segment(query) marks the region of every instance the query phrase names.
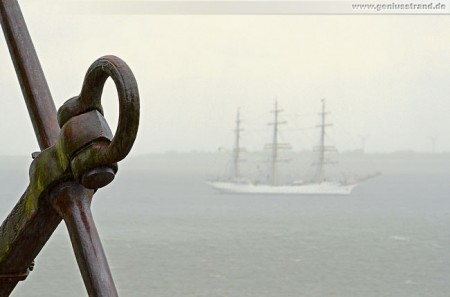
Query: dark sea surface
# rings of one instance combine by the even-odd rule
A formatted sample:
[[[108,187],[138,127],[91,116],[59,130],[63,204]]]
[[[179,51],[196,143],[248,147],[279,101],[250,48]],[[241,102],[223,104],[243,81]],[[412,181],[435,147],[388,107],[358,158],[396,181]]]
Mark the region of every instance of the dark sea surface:
[[[135,157],[121,166],[116,180],[95,195],[92,207],[96,221],[120,296],[278,297],[450,297],[450,159],[448,153],[437,157],[419,156],[405,158],[399,157],[368,156],[358,160],[364,165],[382,171],[382,175],[358,186],[350,196],[233,195],[219,194],[202,182],[206,176],[218,170],[211,158],[180,156],[165,156]],[[87,296],[72,250],[65,226],[63,222],[37,258],[35,268],[26,281],[20,283],[11,296],[59,296]],[[2,157],[0,171],[3,199],[1,210],[2,219],[10,211],[27,185],[27,171],[29,160],[17,157],[8,159]]]

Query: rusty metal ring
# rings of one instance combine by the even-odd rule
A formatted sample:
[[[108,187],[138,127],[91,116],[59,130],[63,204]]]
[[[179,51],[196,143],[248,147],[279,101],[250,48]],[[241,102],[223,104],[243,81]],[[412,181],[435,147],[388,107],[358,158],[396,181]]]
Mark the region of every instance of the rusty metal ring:
[[[61,127],[71,118],[81,114],[86,113],[92,110],[98,110],[103,116],[103,110],[101,104],[101,97],[106,80],[111,77],[115,83],[118,94],[119,102],[119,117],[116,132],[109,145],[99,150],[97,158],[112,163],[118,162],[124,158],[129,152],[134,143],[137,133],[139,121],[139,94],[136,80],[131,70],[125,62],[119,58],[111,55],[98,58],[89,68],[85,77],[80,95],[71,99],[62,106],[58,112],[58,121]]]

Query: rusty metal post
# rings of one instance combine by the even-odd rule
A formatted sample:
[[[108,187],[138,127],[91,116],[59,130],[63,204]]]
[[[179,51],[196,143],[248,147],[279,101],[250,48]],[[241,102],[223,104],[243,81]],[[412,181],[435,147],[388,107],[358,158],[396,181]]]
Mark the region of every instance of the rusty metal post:
[[[62,219],[50,206],[42,205],[42,207],[34,208],[34,200],[29,187],[19,201],[0,227],[0,297],[9,296],[19,281],[24,280],[29,272],[29,268],[33,261],[52,234]]]
[[[42,152],[33,154],[34,160],[29,168],[30,184],[14,208],[0,227],[0,297],[8,297],[18,282],[26,278],[34,259],[38,254],[62,219],[66,223],[80,270],[89,296],[95,297],[118,296],[94,222],[90,209],[90,203],[95,190],[109,184],[113,179],[118,169],[117,165],[129,152],[136,138],[139,122],[139,95],[136,81],[130,68],[119,58],[112,56],[104,56],[94,62],[88,70],[80,94],[67,101],[59,110],[58,116],[40,64],[18,4],[16,0],[0,0],[0,20],[39,144]],[[117,130],[114,136],[102,114],[101,96],[105,81],[111,76],[117,88],[120,112]]]
[[[62,184],[53,190],[51,200],[54,207],[65,222],[68,230],[79,268],[89,296],[108,297],[116,297],[118,296],[102,245],[92,215],[90,208],[91,199],[94,191],[88,190],[76,183],[71,182]]]
[[[0,0],[0,19],[3,30],[13,62],[35,132],[41,150],[45,149],[55,144],[59,131],[55,106],[41,66],[29,33],[17,0]]]
[[[16,0],[0,0],[0,21],[22,91],[41,151],[55,144],[60,129],[57,122],[55,106],[20,8]],[[26,209],[27,199],[30,195],[28,188],[12,212],[0,227],[0,279],[2,283],[0,287],[0,296],[8,296],[19,281],[24,279],[28,274],[28,268],[57,226],[61,219],[51,207],[42,207],[38,210],[25,212],[21,211]]]

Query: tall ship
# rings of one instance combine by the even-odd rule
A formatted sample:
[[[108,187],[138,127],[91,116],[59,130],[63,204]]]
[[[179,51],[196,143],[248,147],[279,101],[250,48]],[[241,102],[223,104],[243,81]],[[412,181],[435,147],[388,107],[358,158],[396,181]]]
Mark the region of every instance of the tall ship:
[[[241,122],[239,110],[237,113],[235,135],[235,144],[232,153],[232,167],[231,176],[226,180],[206,181],[209,185],[221,192],[230,193],[255,194],[284,194],[311,195],[315,194],[322,195],[349,195],[356,186],[363,181],[379,174],[369,175],[363,178],[346,179],[346,181],[342,181],[327,179],[326,174],[326,166],[335,163],[326,157],[328,153],[337,151],[334,146],[327,145],[325,140],[326,128],[332,125],[326,122],[327,113],[325,106],[325,100],[322,98],[322,106],[320,114],[320,124],[316,126],[320,129],[319,144],[313,150],[315,154],[315,159],[312,165],[312,173],[309,178],[303,181],[297,180],[286,183],[279,183],[279,163],[283,161],[279,156],[280,150],[289,149],[292,147],[287,143],[281,143],[279,140],[279,126],[287,122],[280,121],[279,115],[282,110],[278,108],[277,101],[273,110],[274,120],[269,124],[273,126],[272,141],[264,147],[270,151],[269,172],[268,178],[265,182],[253,181],[240,175],[240,170],[241,152],[245,151],[240,145]]]

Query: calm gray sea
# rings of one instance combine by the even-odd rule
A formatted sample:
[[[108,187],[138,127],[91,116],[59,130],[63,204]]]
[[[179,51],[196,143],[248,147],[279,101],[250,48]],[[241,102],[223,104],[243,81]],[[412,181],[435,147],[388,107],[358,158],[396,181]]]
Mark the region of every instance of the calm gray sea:
[[[121,166],[116,181],[96,194],[92,206],[98,227],[120,295],[127,296],[284,297],[450,297],[450,154],[435,157],[426,156],[402,157],[367,156],[361,162],[383,172],[381,176],[359,185],[350,196],[306,196],[232,195],[219,194],[203,183],[204,177],[217,169],[211,157],[200,165],[189,156],[152,156],[135,158]],[[19,284],[12,297],[55,296],[86,296],[64,224],[62,223],[36,260],[35,268],[26,281]],[[0,172],[3,202],[1,208],[2,220],[11,209],[27,184],[26,174],[29,161],[23,158],[2,158]]]

